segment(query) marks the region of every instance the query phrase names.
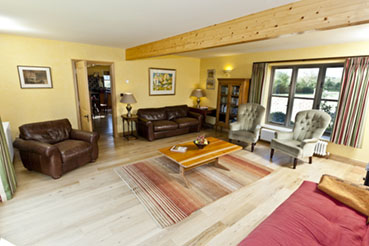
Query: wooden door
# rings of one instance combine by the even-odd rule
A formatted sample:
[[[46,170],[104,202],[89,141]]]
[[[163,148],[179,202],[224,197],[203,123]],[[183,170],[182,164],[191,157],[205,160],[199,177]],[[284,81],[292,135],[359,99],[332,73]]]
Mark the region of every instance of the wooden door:
[[[75,63],[76,69],[76,78],[77,82],[78,98],[79,108],[80,114],[81,130],[88,131],[93,131],[91,113],[90,97],[88,85],[88,81],[87,62],[85,61],[78,61]]]

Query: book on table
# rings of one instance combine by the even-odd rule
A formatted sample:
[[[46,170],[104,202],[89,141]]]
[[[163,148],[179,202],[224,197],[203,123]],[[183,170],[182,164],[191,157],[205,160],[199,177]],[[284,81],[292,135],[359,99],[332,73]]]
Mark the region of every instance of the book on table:
[[[175,146],[177,145],[173,146],[170,150],[170,151],[184,153],[187,151],[187,147]]]

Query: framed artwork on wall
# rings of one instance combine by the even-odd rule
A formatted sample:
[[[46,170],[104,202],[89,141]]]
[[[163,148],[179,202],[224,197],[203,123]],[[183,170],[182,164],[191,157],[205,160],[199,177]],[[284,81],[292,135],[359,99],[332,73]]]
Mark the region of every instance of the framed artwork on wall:
[[[163,95],[175,95],[176,79],[176,70],[174,69],[152,68],[149,68],[149,94],[150,96]]]
[[[18,71],[20,82],[21,89],[22,88],[52,88],[51,68],[49,67],[24,66],[18,66]]]
[[[206,85],[206,89],[215,89],[215,76],[216,70],[214,69],[208,69],[207,72],[207,78]]]

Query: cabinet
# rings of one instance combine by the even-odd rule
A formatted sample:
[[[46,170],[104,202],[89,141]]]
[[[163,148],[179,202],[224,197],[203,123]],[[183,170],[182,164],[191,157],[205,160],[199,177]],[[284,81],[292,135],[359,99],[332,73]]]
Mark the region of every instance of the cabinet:
[[[230,123],[237,121],[238,107],[239,105],[247,102],[250,82],[250,79],[240,78],[219,78],[218,81],[218,89],[217,106],[216,117],[217,121],[216,124],[216,128],[220,127],[228,128]]]

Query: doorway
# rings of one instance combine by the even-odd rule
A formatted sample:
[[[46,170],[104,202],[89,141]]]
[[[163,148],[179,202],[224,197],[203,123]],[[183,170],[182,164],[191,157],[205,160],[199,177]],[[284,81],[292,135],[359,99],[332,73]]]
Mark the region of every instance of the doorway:
[[[75,80],[77,103],[77,109],[80,128],[83,130],[99,132],[103,136],[117,136],[116,125],[115,90],[113,81],[114,81],[114,63],[91,61],[73,61],[73,66],[75,73]]]

